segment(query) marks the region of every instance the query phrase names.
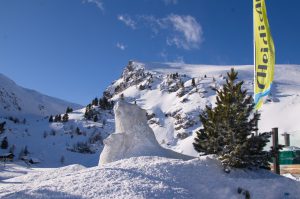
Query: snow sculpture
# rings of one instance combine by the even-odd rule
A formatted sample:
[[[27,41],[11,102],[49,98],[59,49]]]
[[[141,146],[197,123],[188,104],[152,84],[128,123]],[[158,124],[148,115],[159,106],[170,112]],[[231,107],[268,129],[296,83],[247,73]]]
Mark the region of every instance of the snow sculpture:
[[[100,156],[99,165],[115,161],[126,158],[141,156],[158,156],[171,158],[178,159],[188,160],[193,158],[164,148],[160,146],[156,139],[153,131],[147,123],[146,111],[142,109],[136,105],[127,103],[128,102],[120,101],[116,103],[114,108],[116,129],[114,133],[112,134],[106,139],[104,141],[105,146]]]

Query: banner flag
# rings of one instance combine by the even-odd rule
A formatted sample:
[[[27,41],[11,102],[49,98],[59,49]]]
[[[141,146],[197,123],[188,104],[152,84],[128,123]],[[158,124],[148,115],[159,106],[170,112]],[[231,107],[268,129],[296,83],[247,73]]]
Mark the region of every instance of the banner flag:
[[[258,109],[262,106],[264,97],[270,94],[274,76],[275,56],[275,50],[273,40],[270,31],[267,15],[265,0],[253,0],[253,10],[254,32],[254,65],[255,69],[254,76],[254,101],[256,105],[256,109]]]

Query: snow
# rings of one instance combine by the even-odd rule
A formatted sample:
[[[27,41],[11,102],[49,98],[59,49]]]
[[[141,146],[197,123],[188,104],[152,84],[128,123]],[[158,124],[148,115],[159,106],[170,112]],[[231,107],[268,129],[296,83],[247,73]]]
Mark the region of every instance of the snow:
[[[74,109],[78,109],[83,106],[73,103],[67,102],[63,100],[48,96],[40,93],[36,91],[30,89],[24,88],[18,85],[13,81],[7,77],[0,73],[0,116],[15,116],[20,117],[37,116],[41,117],[42,116],[48,116],[51,114],[56,114],[64,112],[68,106]]]
[[[287,147],[283,147],[281,151],[300,151],[300,148],[298,147],[293,146],[289,146]]]
[[[252,95],[253,91],[253,66],[224,66],[192,65],[180,63],[142,63],[134,62],[133,67],[125,70],[122,77],[108,87],[113,101],[119,101],[119,96],[123,93],[126,101],[131,103],[120,102],[115,106],[116,114],[116,120],[110,111],[99,110],[99,122],[88,121],[84,117],[85,108],[76,110],[69,114],[69,121],[65,123],[49,123],[45,116],[56,113],[64,113],[67,107],[73,105],[18,86],[11,80],[0,74],[0,116],[0,122],[6,121],[6,131],[0,135],[0,140],[7,135],[10,146],[15,145],[15,162],[0,165],[0,198],[186,198],[245,198],[237,192],[238,187],[248,190],[253,198],[299,198],[300,192],[298,177],[290,174],[283,174],[287,177],[282,177],[263,170],[232,170],[230,174],[224,173],[222,168],[215,159],[207,157],[183,161],[181,153],[196,157],[197,153],[193,148],[195,132],[201,127],[199,115],[206,106],[214,106],[216,93],[212,88],[220,88],[225,80],[226,73],[233,67],[239,72],[239,79],[245,82],[244,86]],[[271,99],[265,103],[260,111],[262,115],[259,124],[260,131],[269,131],[275,127],[279,127],[279,134],[286,132],[290,134],[292,146],[300,147],[300,125],[298,121],[300,110],[300,65],[276,65],[275,70],[274,86]],[[100,135],[103,139],[109,137],[105,142],[104,151],[101,141],[90,144],[95,154],[84,154],[70,151],[73,145],[79,142],[86,142],[95,134]],[[184,82],[185,90],[183,97],[178,96],[178,91],[172,92],[168,90],[169,86],[175,86],[178,82],[171,80],[169,74],[179,72],[180,80]],[[18,161],[17,157],[21,149],[28,145],[29,158],[40,159],[41,163],[28,166],[22,161]],[[26,118],[26,123],[15,123],[6,117],[15,116]],[[73,133],[77,126],[83,133],[79,136]],[[146,113],[155,115],[148,122],[145,117]],[[99,156],[102,151],[103,162],[99,168]],[[192,87],[191,80],[194,76],[197,88]],[[181,139],[176,136],[185,133],[188,137]],[[121,85],[122,91],[115,93],[115,89]],[[139,85],[147,85],[146,89],[139,89]],[[10,151],[0,149],[1,155]],[[192,125],[186,125],[185,121],[193,121]],[[283,144],[283,136],[279,136],[280,144]],[[60,161],[64,156],[64,164]],[[137,106],[133,105],[135,101]]]
[[[172,151],[164,148],[160,146],[156,139],[153,131],[147,123],[146,111],[133,104],[130,104],[122,100],[118,101],[114,107],[116,129],[115,127],[115,133],[113,133],[107,138],[104,141],[105,146],[100,156],[99,165],[100,165],[127,158],[141,156],[156,156],[169,157],[183,159],[187,160],[193,158]]]
[[[239,79],[245,81],[244,88],[248,89],[250,94],[253,93],[253,66],[226,66],[194,65],[179,63],[145,63],[133,62],[133,67],[124,70],[124,75],[107,88],[113,94],[112,100],[117,101],[123,92],[126,102],[135,103],[154,117],[147,122],[155,134],[156,141],[163,147],[191,156],[198,156],[192,145],[196,130],[202,127],[198,115],[208,106],[214,106],[216,93],[210,88],[215,87],[219,89],[225,80],[226,73],[233,67],[239,72]],[[0,90],[2,94],[0,98],[0,114],[4,115],[0,122],[6,121],[6,131],[0,135],[0,140],[7,136],[10,147],[15,144],[15,161],[22,148],[28,146],[31,157],[41,159],[40,167],[56,167],[72,164],[82,164],[89,167],[98,165],[98,158],[103,148],[103,144],[93,144],[92,148],[95,150],[95,154],[83,154],[71,152],[68,149],[78,142],[86,142],[94,134],[99,134],[104,139],[115,130],[115,123],[113,114],[100,110],[99,117],[99,122],[87,121],[84,117],[85,108],[76,110],[69,114],[70,122],[62,123],[49,123],[48,118],[44,117],[47,111],[41,111],[35,107],[44,97],[37,97],[38,102],[34,101],[35,97],[28,94],[28,92],[4,76],[0,74]],[[276,65],[275,69],[274,88],[271,102],[264,104],[261,110],[261,119],[259,123],[260,132],[269,131],[274,127],[279,127],[279,135],[287,131],[290,135],[290,141],[292,146],[300,147],[300,125],[298,121],[300,110],[300,83],[299,79],[300,69],[299,65]],[[168,92],[168,81],[172,86],[175,82],[167,76],[173,73],[179,72],[179,77],[184,83],[186,92],[182,97],[178,97],[176,92]],[[15,114],[21,119],[26,118],[27,122],[17,124],[5,118]],[[50,112],[64,113],[69,103],[57,110],[49,107]],[[1,105],[10,104],[10,111],[2,112]],[[75,135],[73,130],[77,127],[86,134],[80,135]],[[118,93],[114,93],[117,85],[123,85],[124,90]],[[151,87],[140,91],[139,86],[148,83]],[[196,89],[191,86],[191,77],[195,77]],[[22,110],[18,111],[14,103],[15,98]],[[22,104],[24,99],[32,99],[29,104]],[[66,157],[63,165],[59,161],[62,156]],[[4,150],[0,149],[0,153],[7,153],[10,149]],[[283,136],[279,136],[280,144],[283,144]],[[127,83],[126,77],[132,77]],[[53,129],[57,135],[51,135]],[[187,138],[178,138],[182,134]],[[46,110],[48,105],[42,104]],[[190,126],[185,123],[191,121]],[[14,98],[12,93],[19,97]],[[50,103],[57,104],[55,100]],[[46,134],[46,139],[42,136]]]
[[[187,161],[150,156],[152,157],[135,157],[106,164],[100,167],[85,168],[78,165],[73,165],[56,169],[49,169],[34,171],[28,174],[2,181],[0,189],[0,197],[6,199],[49,198],[53,199],[58,198],[117,198],[205,198],[231,199],[245,198],[242,194],[236,193],[239,187],[250,192],[251,198],[280,199],[286,196],[291,199],[299,198],[300,190],[300,184],[293,180],[273,174],[271,172],[263,170],[254,171],[246,170],[233,170],[228,174],[224,172],[222,168],[216,160],[210,157],[198,158]]]

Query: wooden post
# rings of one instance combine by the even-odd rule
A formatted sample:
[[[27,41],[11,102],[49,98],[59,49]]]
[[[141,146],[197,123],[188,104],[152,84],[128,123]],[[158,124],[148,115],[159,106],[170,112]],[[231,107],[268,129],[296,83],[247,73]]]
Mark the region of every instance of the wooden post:
[[[272,134],[273,148],[274,156],[273,163],[273,167],[274,173],[279,174],[280,174],[279,156],[279,152],[278,135],[278,128],[272,128]]]

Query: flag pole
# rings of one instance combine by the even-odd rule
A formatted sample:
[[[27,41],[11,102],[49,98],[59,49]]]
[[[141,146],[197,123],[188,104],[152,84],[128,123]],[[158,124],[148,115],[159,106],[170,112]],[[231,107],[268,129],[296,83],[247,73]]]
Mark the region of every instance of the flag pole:
[[[256,80],[256,53],[255,36],[255,18],[254,11],[255,9],[254,4],[255,6],[254,1],[256,0],[252,0],[253,10],[252,8],[253,20],[253,65],[254,69],[253,76],[254,74],[253,79],[253,95],[255,101],[255,96]],[[258,136],[258,123],[256,120],[256,126],[255,135]]]

